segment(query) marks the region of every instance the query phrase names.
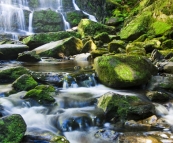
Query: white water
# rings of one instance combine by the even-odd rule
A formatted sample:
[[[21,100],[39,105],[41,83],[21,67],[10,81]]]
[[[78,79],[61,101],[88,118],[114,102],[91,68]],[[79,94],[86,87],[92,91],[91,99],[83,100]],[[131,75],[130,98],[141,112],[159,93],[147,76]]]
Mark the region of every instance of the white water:
[[[28,26],[29,33],[33,33],[33,29],[32,25],[33,19],[33,13],[32,11],[29,15],[29,28]]]
[[[89,19],[92,21],[97,22],[96,18],[94,17],[96,16],[91,15],[88,13],[84,11],[82,12],[86,15],[88,15]],[[74,10],[80,10],[80,9],[75,2],[75,0],[72,0],[74,8],[76,9]]]

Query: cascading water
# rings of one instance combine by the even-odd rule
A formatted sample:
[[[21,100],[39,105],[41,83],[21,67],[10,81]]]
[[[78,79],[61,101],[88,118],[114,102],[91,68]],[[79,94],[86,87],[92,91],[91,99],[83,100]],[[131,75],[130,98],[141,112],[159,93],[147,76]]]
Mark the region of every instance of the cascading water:
[[[84,11],[82,12],[86,15],[88,15],[89,19],[95,22],[97,22],[96,18],[94,17],[96,16],[91,15],[88,13]],[[80,10],[80,9],[75,2],[75,0],[72,0],[75,10]]]
[[[32,25],[33,19],[33,12],[31,12],[29,16],[29,25],[28,29],[29,33],[33,33],[33,29]]]

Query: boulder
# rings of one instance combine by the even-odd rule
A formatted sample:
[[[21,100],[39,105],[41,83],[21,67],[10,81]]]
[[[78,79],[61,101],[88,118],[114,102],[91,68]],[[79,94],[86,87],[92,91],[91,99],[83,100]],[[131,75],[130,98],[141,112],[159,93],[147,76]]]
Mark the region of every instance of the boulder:
[[[94,51],[98,48],[97,47],[93,41],[91,40],[90,40],[86,42],[81,51],[81,53],[87,53],[93,51]]]
[[[161,89],[159,90],[163,89],[168,90],[173,90],[173,86],[172,88],[173,82],[173,77],[166,76],[168,77],[162,76],[152,76],[150,80],[147,85],[148,90],[153,90],[153,91]]]
[[[77,37],[75,38],[80,38],[80,35],[78,33],[70,31],[60,31],[58,32],[39,33],[37,34],[31,35],[27,37],[22,40],[23,43],[29,46],[30,50],[34,49],[35,48],[50,42],[55,41],[61,40],[67,38],[71,37],[72,36]]]
[[[146,51],[143,47],[143,42],[132,42],[134,43],[129,43],[126,47],[126,53],[129,55],[139,55],[146,56]]]
[[[12,60],[17,59],[18,54],[28,50],[28,46],[20,44],[19,45],[17,44],[2,44],[4,45],[0,45],[0,51],[3,55],[0,56],[0,59],[3,60]]]
[[[23,99],[28,99],[30,98],[36,101],[40,104],[41,104],[45,105],[50,104],[55,102],[55,99],[51,96],[54,95],[55,95],[55,88],[53,86],[49,85],[40,85],[38,86],[37,86],[33,89],[29,90],[23,97]]]
[[[36,62],[41,61],[41,59],[39,55],[37,55],[35,51],[25,51],[27,52],[19,53],[18,56],[17,60],[19,61],[28,62]]]
[[[159,91],[148,91],[146,94],[147,98],[151,101],[156,102],[161,102],[159,103],[165,102],[169,100],[169,95],[163,92]]]
[[[120,51],[118,49],[120,48],[125,49],[125,42],[121,40],[115,40],[111,41],[108,45],[108,48],[109,52],[115,52],[116,53]]]
[[[99,34],[94,37],[94,40],[98,41],[102,41],[104,43],[109,43],[110,42],[110,38],[107,32],[103,32]]]
[[[131,96],[121,95],[111,92],[107,92],[98,99],[97,107],[103,109],[103,110],[106,114],[106,118],[109,120],[113,118],[126,119],[130,119],[135,120],[144,119],[154,114],[155,112],[155,110],[154,105],[147,103],[141,102],[141,100],[136,96]]]
[[[77,38],[73,37],[69,37],[71,38],[68,38],[54,42],[49,43],[39,47],[33,50],[34,51],[36,51],[36,54],[40,55],[42,57],[49,57],[58,58],[62,58],[62,53],[65,56],[70,56],[74,55],[79,54],[79,53],[81,50],[83,46],[83,44],[81,40]]]
[[[98,34],[106,31],[108,34],[115,34],[115,28],[110,26],[106,26],[106,25],[95,22],[88,19],[82,19],[79,24],[78,27],[78,31],[81,35],[82,37],[89,36],[87,35],[92,36],[96,36]]]
[[[29,74],[29,70],[23,67],[18,66],[16,67],[11,67],[9,68],[5,67],[0,69],[0,80],[1,78],[0,83],[6,82],[10,82],[15,80],[21,76],[21,75],[25,74]]]
[[[161,63],[165,66],[163,66],[163,70],[166,74],[167,73],[173,74],[173,62],[165,62]]]
[[[17,114],[13,114],[13,115],[6,116],[0,119],[0,141],[2,141],[4,143],[13,143],[11,142],[17,143],[21,142],[22,139],[25,133],[26,129],[26,124],[21,115]]]
[[[37,86],[38,83],[29,75],[27,74],[25,74],[21,76],[12,83],[12,86],[15,90],[20,91],[26,91],[30,90],[36,86]]]
[[[172,49],[173,47],[173,40],[172,39],[169,39],[165,40],[162,44],[163,49]]]
[[[111,55],[109,56],[104,56],[98,57],[94,59],[94,64],[95,70],[97,74],[100,81],[107,86],[115,88],[125,88],[130,87],[143,85],[148,82],[148,81],[151,77],[152,74],[156,74],[157,70],[155,66],[147,59],[144,57],[140,56],[136,56],[116,55]]]

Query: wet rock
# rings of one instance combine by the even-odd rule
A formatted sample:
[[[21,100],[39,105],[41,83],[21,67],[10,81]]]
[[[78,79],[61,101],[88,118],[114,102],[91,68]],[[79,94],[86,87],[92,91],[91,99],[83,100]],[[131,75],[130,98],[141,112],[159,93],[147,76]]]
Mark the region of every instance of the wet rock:
[[[113,130],[107,130],[109,129],[105,130],[107,129],[101,129],[97,131],[94,135],[95,137],[103,140],[104,142],[104,140],[107,141],[113,141],[117,140],[117,139],[119,135],[119,133]]]
[[[154,90],[152,91],[156,90],[160,90],[162,89],[169,90],[173,90],[172,83],[173,85],[173,77],[158,76],[152,76],[149,82],[148,83],[147,88],[150,90]]]
[[[0,56],[0,59],[3,60],[12,60],[17,59],[19,53],[21,53],[28,50],[29,47],[25,45],[21,44],[17,45],[19,44],[3,44],[5,45],[0,45],[0,51],[3,55]]]
[[[152,74],[156,74],[157,72],[157,70],[151,62],[147,59],[141,56],[136,56],[116,55],[110,56],[112,55],[108,56],[106,56],[98,57],[94,59],[94,64],[95,70],[97,74],[100,81],[104,84],[109,87],[118,88],[125,88],[129,87],[138,86],[145,84],[150,78]]]
[[[149,131],[151,127],[151,125],[149,124],[145,124],[139,123],[133,120],[129,120],[131,121],[126,121],[124,125],[125,129],[128,131]]]
[[[38,56],[40,55],[37,55],[35,51],[26,51],[28,52],[19,53],[18,56],[17,60],[19,61],[30,62],[37,62],[41,60],[42,59]]]
[[[158,63],[156,62],[160,61],[164,59],[164,57],[159,51],[155,49],[155,50],[152,51],[151,56],[151,61],[154,63]]]
[[[149,135],[147,136],[141,133],[132,132],[129,132],[125,133],[121,135],[120,134],[119,141],[121,143],[126,143],[124,142],[135,143],[145,143],[149,142],[158,143],[162,143],[160,140],[153,136],[153,137]]]
[[[49,85],[41,85],[37,86],[33,89],[30,90],[21,98],[26,99],[30,98],[35,100],[40,104],[45,105],[50,104],[55,102],[55,99],[51,96],[54,95],[55,95],[55,88],[53,86]]]
[[[35,48],[50,42],[55,41],[61,40],[67,38],[71,37],[72,36],[77,37],[75,38],[80,38],[80,35],[75,32],[60,31],[58,32],[54,32],[42,33],[38,33],[33,35],[27,36],[29,37],[24,38],[22,42],[27,45],[29,46],[30,50],[34,49]]]
[[[88,53],[92,51],[94,51],[98,48],[97,47],[93,41],[91,40],[90,40],[86,42],[81,51],[81,53]]]
[[[0,83],[6,83],[7,81],[7,83],[15,80],[21,76],[21,75],[25,74],[29,74],[29,70],[23,67],[18,66],[16,67],[5,67],[0,69]]]
[[[103,32],[99,34],[94,37],[94,40],[98,41],[102,41],[104,43],[109,43],[110,42],[110,38],[107,32]]]
[[[92,21],[88,19],[82,19],[79,24],[78,27],[78,31],[82,36],[83,37],[90,35],[90,36],[94,36],[102,32],[106,32],[105,31],[109,34],[115,33],[115,28],[113,27],[102,24]]]
[[[146,94],[147,98],[151,101],[156,102],[165,102],[169,100],[169,95],[163,92],[159,91],[148,91]]]
[[[139,104],[140,100],[138,97],[134,96],[128,96],[116,94],[111,92],[107,92],[107,93],[101,96],[98,100],[97,107],[101,108],[106,114],[108,120],[109,118],[109,120],[115,117],[123,119],[129,118],[127,119],[134,119],[134,120],[143,118],[148,117],[148,116],[153,114],[153,108],[155,107],[151,105],[153,104],[147,104],[145,103]]]
[[[0,119],[0,140],[4,142],[4,143],[7,142],[12,142],[19,143],[22,139],[25,133],[26,129],[26,124],[21,115],[17,114],[13,114],[13,115],[6,116]]]
[[[38,83],[29,75],[27,74],[25,74],[21,76],[12,83],[12,87],[17,91],[27,91],[35,87],[35,85],[36,87]]]
[[[164,64],[163,68],[163,72],[173,74],[173,62],[165,62],[167,63],[162,63]]]
[[[157,117],[154,115],[150,117],[140,121],[138,121],[139,123],[152,125],[156,124],[157,120]]]
[[[121,40],[114,40],[108,44],[108,48],[109,52],[112,52],[119,53],[119,49],[118,51],[119,48],[125,49],[125,42]]]
[[[61,58],[63,57],[59,54],[63,53],[63,55],[68,57],[69,56],[75,55],[80,53],[78,52],[82,51],[81,50],[83,46],[83,44],[81,40],[77,38],[73,37],[69,37],[71,38],[67,38],[63,40],[61,40],[54,42],[49,43],[39,47],[33,50],[34,51],[36,51],[36,54],[40,55],[42,57],[50,57],[57,58]]]

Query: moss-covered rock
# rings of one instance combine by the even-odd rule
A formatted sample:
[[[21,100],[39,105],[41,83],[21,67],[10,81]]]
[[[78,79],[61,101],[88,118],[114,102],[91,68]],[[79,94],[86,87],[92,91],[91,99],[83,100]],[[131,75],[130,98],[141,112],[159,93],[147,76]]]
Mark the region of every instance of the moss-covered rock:
[[[120,48],[125,49],[125,42],[121,40],[114,40],[108,44],[108,48],[109,52],[115,52],[116,53],[120,51],[118,49]]]
[[[40,85],[38,86],[37,86],[33,89],[29,90],[23,98],[26,99],[31,98],[35,100],[40,104],[50,104],[55,102],[55,99],[51,96],[54,95],[55,91],[54,87],[53,87],[49,85]]]
[[[19,44],[21,45],[15,44],[2,44],[4,45],[0,45],[0,52],[4,54],[2,55],[1,55],[0,59],[3,60],[12,60],[17,59],[18,54],[22,52],[27,51],[29,47],[25,45]]]
[[[71,11],[66,13],[66,17],[67,21],[69,21],[71,27],[77,26],[81,20],[82,19],[87,18],[89,17],[86,15],[81,11],[74,10],[76,11]]]
[[[38,54],[42,57],[49,57],[58,58],[62,58],[62,54],[64,56],[69,56],[79,54],[79,53],[81,50],[83,46],[83,44],[81,40],[77,38],[73,37],[69,37],[71,38],[65,38],[67,39],[60,40],[56,42],[52,42],[39,47],[33,50],[34,52],[35,50],[37,55]]]
[[[99,34],[94,37],[94,40],[98,41],[102,41],[104,43],[109,43],[110,42],[110,38],[107,32],[103,32]]]
[[[97,47],[93,41],[92,40],[88,40],[90,41],[87,41],[81,51],[81,53],[87,53],[93,51],[94,51],[98,48]]]
[[[33,30],[35,33],[46,32],[55,32],[64,30],[63,24],[63,20],[61,14],[56,12],[49,9],[47,10],[35,11],[33,15]]]
[[[146,103],[141,104],[141,101],[138,97],[134,96],[129,96],[116,94],[111,92],[107,92],[98,99],[97,107],[101,108],[106,114],[107,119],[118,118],[121,120],[124,119],[132,119],[136,120],[137,118],[139,119],[143,119],[146,117],[148,117],[153,114],[155,110],[154,111],[154,106],[152,106],[152,104],[148,106],[147,105]],[[145,112],[144,110],[142,111],[143,108],[146,107]],[[140,117],[138,116],[142,114],[142,113],[144,114]]]
[[[0,71],[0,80],[1,78],[0,83],[6,82],[10,82],[15,80],[21,76],[21,75],[25,74],[29,74],[29,70],[23,67],[18,66],[18,67],[2,68]]]
[[[15,114],[7,116],[6,116],[0,119],[0,141],[3,143],[19,143],[22,139],[25,133],[26,129],[26,124],[21,115]]]
[[[57,136],[52,139],[51,140],[50,142],[57,143],[71,143],[63,136]]]
[[[75,32],[65,31],[61,31],[57,32],[52,32],[46,33],[42,33],[31,35],[25,38],[24,38],[22,42],[27,45],[28,45],[30,49],[33,49],[37,47],[53,41],[56,41],[71,37],[72,36],[77,37],[75,38],[80,38],[80,35],[79,34]]]
[[[133,11],[130,15],[120,33],[120,37],[123,39],[126,39],[131,41],[136,39],[142,35],[142,34],[146,34],[151,36],[154,37],[162,36],[173,28],[172,26],[173,22],[171,16],[173,13],[172,9],[173,9],[172,5],[170,5],[170,1],[169,0],[165,0],[164,3],[162,0],[158,0],[154,2],[153,0],[142,0],[139,4],[137,8],[137,14],[134,18]]]
[[[26,51],[28,52],[19,53],[18,56],[17,60],[19,61],[30,62],[37,62],[41,60],[40,56],[35,53],[37,52],[33,51]]]
[[[144,43],[142,42],[132,42],[134,43],[129,43],[126,47],[126,53],[129,55],[139,55],[146,56],[146,51],[143,47]]]
[[[88,19],[82,19],[79,24],[78,27],[78,31],[82,36],[83,37],[90,35],[88,36],[94,36],[98,34],[106,31],[108,34],[115,34],[115,27],[107,26],[106,25],[95,22]]]
[[[130,56],[120,55],[117,55],[113,56],[107,56],[97,57],[94,61],[94,66],[97,74],[100,81],[107,86],[117,88],[125,88],[135,86],[139,86],[145,84],[150,78],[152,74],[156,73],[157,70],[156,69],[152,63],[148,61],[145,57],[137,56]]]
[[[35,87],[35,85],[36,87],[38,83],[29,75],[25,74],[21,76],[12,83],[12,86],[15,90],[20,91],[27,91]]]

